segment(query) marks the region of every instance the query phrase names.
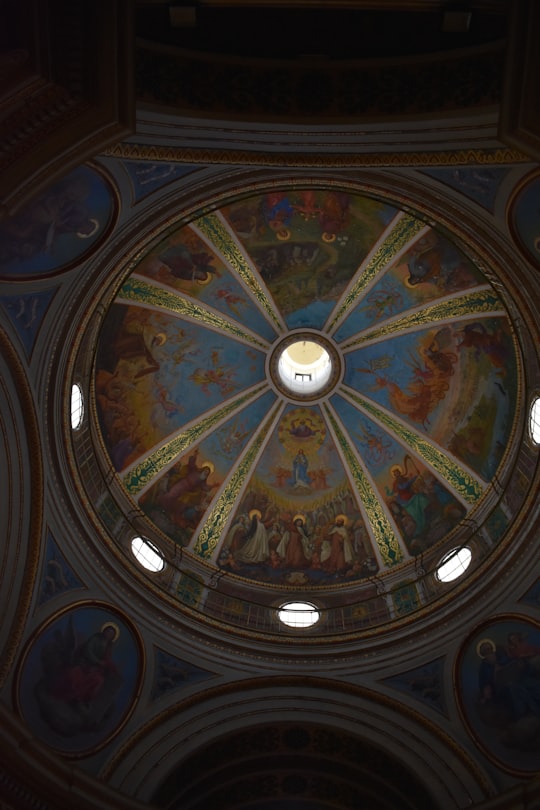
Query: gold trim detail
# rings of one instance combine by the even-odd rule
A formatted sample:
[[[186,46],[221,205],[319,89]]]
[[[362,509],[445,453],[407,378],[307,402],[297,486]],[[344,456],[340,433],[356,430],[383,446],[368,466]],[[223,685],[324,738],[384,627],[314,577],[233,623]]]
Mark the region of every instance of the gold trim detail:
[[[451,461],[448,456],[424,438],[369,401],[355,393],[343,387],[342,393],[361,408],[374,417],[382,424],[389,429],[417,453],[421,458],[441,475],[453,489],[467,502],[472,504],[476,503],[483,493],[483,487],[472,475],[457,464]]]
[[[455,320],[472,314],[479,316],[488,314],[507,315],[506,311],[499,297],[492,289],[488,288],[471,292],[453,299],[446,299],[423,309],[411,312],[362,335],[343,345],[342,349],[347,350],[364,343],[371,342],[396,333],[401,333],[406,330],[413,331],[449,319]]]
[[[230,513],[235,504],[236,498],[246,478],[252,467],[256,457],[275,419],[277,411],[283,406],[279,401],[262,427],[256,435],[248,451],[237,467],[232,477],[208,516],[193,548],[193,552],[204,558],[209,558],[212,554],[216,547]]]
[[[244,151],[232,148],[215,150],[191,147],[152,146],[122,142],[104,150],[104,155],[126,160],[134,160],[190,164],[196,166],[211,164],[250,165],[258,165],[279,167],[288,166],[304,168],[329,167],[343,168],[350,167],[415,167],[485,165],[500,165],[530,162],[530,158],[518,150],[507,148],[499,148],[491,150],[477,149],[464,149],[444,151],[422,151],[400,152],[339,153],[331,154],[314,152],[309,154],[292,152],[282,153]]]
[[[356,304],[358,299],[361,294],[383,268],[387,266],[390,262],[427,224],[423,221],[410,215],[404,215],[399,220],[362,271],[358,280],[348,294],[329,325],[326,331],[332,331],[338,321],[342,320],[348,309]]]
[[[212,213],[202,217],[193,223],[215,247],[237,273],[254,296],[260,305],[270,317],[280,333],[284,329],[281,322],[264,291],[255,277],[245,257],[231,239],[230,235],[218,217]]]
[[[133,301],[143,305],[151,306],[166,310],[177,315],[188,317],[207,326],[210,326],[221,332],[226,332],[238,338],[264,349],[268,349],[268,344],[240,328],[235,324],[210,311],[188,299],[166,289],[158,288],[139,278],[130,277],[122,286],[117,297],[129,301]]]
[[[381,503],[351,448],[334,415],[326,404],[324,406],[326,414],[333,429],[354,479],[355,484],[363,505],[368,514],[372,530],[383,560],[388,567],[394,566],[403,560],[403,552],[387,516],[382,508]]]
[[[133,498],[156,477],[159,473],[218,423],[251,400],[257,398],[260,393],[268,387],[266,383],[236,399],[231,401],[214,413],[204,418],[187,430],[183,432],[161,447],[123,477],[123,485]]]

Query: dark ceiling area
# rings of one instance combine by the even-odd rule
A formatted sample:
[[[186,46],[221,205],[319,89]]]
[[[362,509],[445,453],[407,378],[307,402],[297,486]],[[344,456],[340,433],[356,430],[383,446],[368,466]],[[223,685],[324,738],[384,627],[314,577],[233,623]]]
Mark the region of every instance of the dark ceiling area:
[[[157,807],[172,810],[205,810],[209,808],[255,810],[347,810],[365,808],[372,810],[437,810],[437,806],[423,785],[398,761],[371,743],[343,731],[338,734],[330,728],[321,725],[273,723],[218,739],[192,757],[188,757],[162,784],[153,799]]]
[[[435,53],[488,44],[505,37],[507,23],[504,8],[499,11],[477,9],[472,12],[467,30],[447,30],[451,22],[445,11],[379,11],[344,8],[313,8],[261,7],[254,4],[238,7],[213,7],[191,4],[193,25],[178,27],[171,23],[170,9],[168,5],[138,6],[136,13],[136,34],[141,39],[184,49],[227,56],[269,59],[297,59],[318,57],[334,60],[395,57]],[[467,16],[467,4],[460,4],[458,26]]]

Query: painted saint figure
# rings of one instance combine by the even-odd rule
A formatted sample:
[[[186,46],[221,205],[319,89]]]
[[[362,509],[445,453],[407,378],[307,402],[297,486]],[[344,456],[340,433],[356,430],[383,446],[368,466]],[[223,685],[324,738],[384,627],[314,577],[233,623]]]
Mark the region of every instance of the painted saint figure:
[[[328,534],[330,541],[331,548],[329,557],[324,563],[325,569],[332,573],[343,571],[347,569],[353,562],[353,553],[351,544],[346,526],[346,519],[344,515],[338,515],[333,526],[329,530]]]
[[[298,514],[293,520],[291,527],[284,535],[277,549],[277,553],[283,558],[285,567],[290,568],[306,568],[310,565],[311,561],[313,546],[305,528],[304,517]]]
[[[307,471],[308,469],[308,460],[303,449],[300,448],[293,461],[292,481],[294,488],[310,488],[311,483],[311,479]]]
[[[158,497],[158,502],[178,525],[183,525],[191,520],[196,516],[206,497],[218,484],[208,484],[207,480],[213,471],[209,461],[201,466],[197,465],[197,454],[196,452],[189,457],[187,465],[183,465],[167,491]]]
[[[113,659],[113,646],[120,633],[118,626],[112,622],[105,622],[99,630],[79,644],[71,617],[65,632],[58,631],[53,640],[44,647],[42,654],[42,665],[43,675],[36,685],[35,693],[43,718],[52,729],[63,736],[70,736],[87,731],[99,731],[114,707],[114,699],[122,683],[123,679]]]
[[[251,519],[251,524],[246,536],[245,544],[236,552],[235,559],[241,562],[248,563],[257,563],[264,562],[269,558],[270,554],[267,529],[263,521],[261,512],[256,509],[252,509],[249,515]]]
[[[408,463],[411,459],[406,455],[403,469],[400,465],[394,465],[391,470],[393,477],[392,489],[386,489],[387,495],[392,496],[392,503],[397,509],[397,514],[402,518],[401,522],[406,535],[410,538],[420,536],[426,527],[425,511],[429,500],[423,489],[422,477],[420,473],[408,474]],[[396,513],[396,509],[391,510]]]
[[[528,749],[532,741],[540,732],[540,680],[538,671],[530,662],[527,657],[512,656],[507,649],[495,643],[491,638],[481,639],[477,646],[477,651],[481,660],[478,676],[479,695],[478,704],[479,714],[485,723],[502,731],[500,738],[503,743],[511,747]]]

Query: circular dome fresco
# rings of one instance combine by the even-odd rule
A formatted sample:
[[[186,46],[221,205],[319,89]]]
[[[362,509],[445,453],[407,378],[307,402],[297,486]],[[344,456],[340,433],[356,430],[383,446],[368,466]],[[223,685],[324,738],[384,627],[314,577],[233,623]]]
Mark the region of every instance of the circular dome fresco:
[[[95,364],[94,405],[102,446],[133,509],[146,523],[145,533],[168,560],[183,560],[172,588],[181,601],[190,566],[219,578],[221,592],[242,594],[256,605],[282,605],[290,590],[320,607],[339,604],[344,591],[350,606],[382,591],[393,594],[393,607],[381,598],[372,621],[394,618],[421,606],[426,590],[414,586],[420,559],[439,560],[471,538],[471,524],[489,548],[502,536],[493,481],[502,474],[511,452],[521,383],[517,346],[510,317],[498,293],[471,259],[441,230],[383,200],[340,190],[291,187],[234,201],[181,226],[171,226],[143,249],[108,310],[99,335]],[[207,612],[218,598],[216,591],[204,597]],[[192,606],[202,596],[187,585]],[[222,599],[220,610],[235,613]],[[366,611],[355,614],[365,624]]]

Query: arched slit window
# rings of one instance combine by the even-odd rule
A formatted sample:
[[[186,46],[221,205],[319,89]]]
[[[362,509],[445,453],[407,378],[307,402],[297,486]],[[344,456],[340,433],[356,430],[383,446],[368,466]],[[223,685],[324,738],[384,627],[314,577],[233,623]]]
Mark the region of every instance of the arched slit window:
[[[540,396],[536,396],[533,400],[530,411],[529,422],[529,432],[532,440],[536,445],[540,444]]]
[[[77,382],[72,385],[71,398],[71,426],[73,430],[78,430],[81,426],[84,414],[84,400],[81,387]]]

